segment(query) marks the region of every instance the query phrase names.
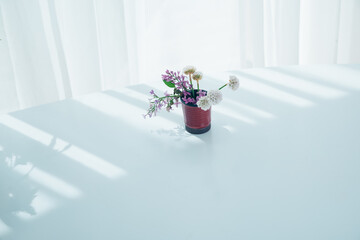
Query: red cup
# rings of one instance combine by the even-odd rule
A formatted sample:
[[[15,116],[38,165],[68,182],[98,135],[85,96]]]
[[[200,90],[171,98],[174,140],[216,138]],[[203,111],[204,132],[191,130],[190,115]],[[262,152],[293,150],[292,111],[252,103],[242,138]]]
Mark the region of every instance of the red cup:
[[[206,132],[210,130],[211,126],[211,108],[205,111],[196,105],[192,104],[185,104],[182,100],[182,106],[183,112],[186,131],[193,134],[201,134]]]

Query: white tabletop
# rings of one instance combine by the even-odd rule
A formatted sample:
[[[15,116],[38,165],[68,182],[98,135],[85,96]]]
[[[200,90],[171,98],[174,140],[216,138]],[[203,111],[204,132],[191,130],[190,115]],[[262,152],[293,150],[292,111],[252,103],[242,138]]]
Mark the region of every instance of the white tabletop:
[[[182,112],[178,109],[171,113],[163,112],[155,118],[144,120],[141,115],[146,112],[148,93],[153,84],[141,84],[117,90],[101,92],[8,114],[0,117],[0,239],[30,240],[99,239],[183,240],[240,239],[360,239],[360,65],[328,65],[255,69],[207,75],[201,82],[206,89],[218,87],[231,74],[238,76],[242,85],[236,93],[224,88],[224,102],[212,108],[212,130],[202,135],[191,135],[184,131]],[[159,79],[157,89],[166,90]]]

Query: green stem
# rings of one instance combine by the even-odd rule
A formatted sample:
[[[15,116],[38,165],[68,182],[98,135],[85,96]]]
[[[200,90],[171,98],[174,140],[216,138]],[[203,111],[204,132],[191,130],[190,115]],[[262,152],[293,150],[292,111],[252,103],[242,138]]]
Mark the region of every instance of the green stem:
[[[224,88],[224,87],[228,85],[229,84],[227,84],[223,85],[223,86],[218,89],[220,90]]]
[[[184,91],[188,91],[187,90],[184,85],[185,84],[182,84]]]
[[[199,81],[197,79],[197,87],[199,93]]]
[[[161,100],[168,97],[180,97],[180,95],[168,95],[170,96],[158,97],[159,100]]]
[[[192,81],[191,74],[189,74],[189,77],[191,86],[192,94],[193,98],[195,98],[195,95]]]

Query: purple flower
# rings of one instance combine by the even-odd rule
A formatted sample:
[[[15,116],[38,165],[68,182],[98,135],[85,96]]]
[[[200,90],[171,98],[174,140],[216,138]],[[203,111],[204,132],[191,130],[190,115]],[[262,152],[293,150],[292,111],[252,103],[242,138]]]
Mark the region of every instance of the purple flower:
[[[184,97],[188,96],[189,95],[190,97],[191,94],[189,92],[185,91],[183,93]]]
[[[151,90],[150,93],[153,97],[149,99],[150,103],[149,108],[147,114],[143,117],[149,117],[156,116],[157,111],[161,110],[164,107],[168,111],[172,110],[172,106],[175,105],[177,108],[180,103],[179,94],[182,93],[184,102],[188,104],[189,103],[196,103],[196,101],[193,97],[189,91],[191,85],[188,81],[186,76],[179,71],[174,71],[166,70],[162,76],[162,80],[164,81],[173,83],[175,86],[174,95],[170,94],[167,92],[164,93],[164,96],[160,97],[155,94],[154,90]]]
[[[206,92],[202,90],[199,90],[198,95],[199,97],[206,96]]]
[[[173,71],[166,70],[165,74],[162,75],[162,79],[165,81],[174,83],[177,90],[183,91],[189,88],[189,82],[185,80],[185,75],[181,74],[180,75],[180,71],[175,72]]]
[[[182,99],[186,105],[188,102],[187,100],[184,96]]]
[[[183,100],[185,104],[191,103],[195,103],[196,102],[195,99],[194,99],[190,97],[186,98],[185,96],[181,99]]]
[[[195,103],[195,99],[191,98],[188,98],[188,102],[193,103]]]

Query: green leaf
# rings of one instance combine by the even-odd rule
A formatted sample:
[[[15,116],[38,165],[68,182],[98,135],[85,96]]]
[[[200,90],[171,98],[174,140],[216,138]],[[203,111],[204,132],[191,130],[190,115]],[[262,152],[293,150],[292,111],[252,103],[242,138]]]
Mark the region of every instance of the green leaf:
[[[163,81],[167,86],[171,88],[175,88],[175,84],[172,82],[168,82],[164,80]]]

